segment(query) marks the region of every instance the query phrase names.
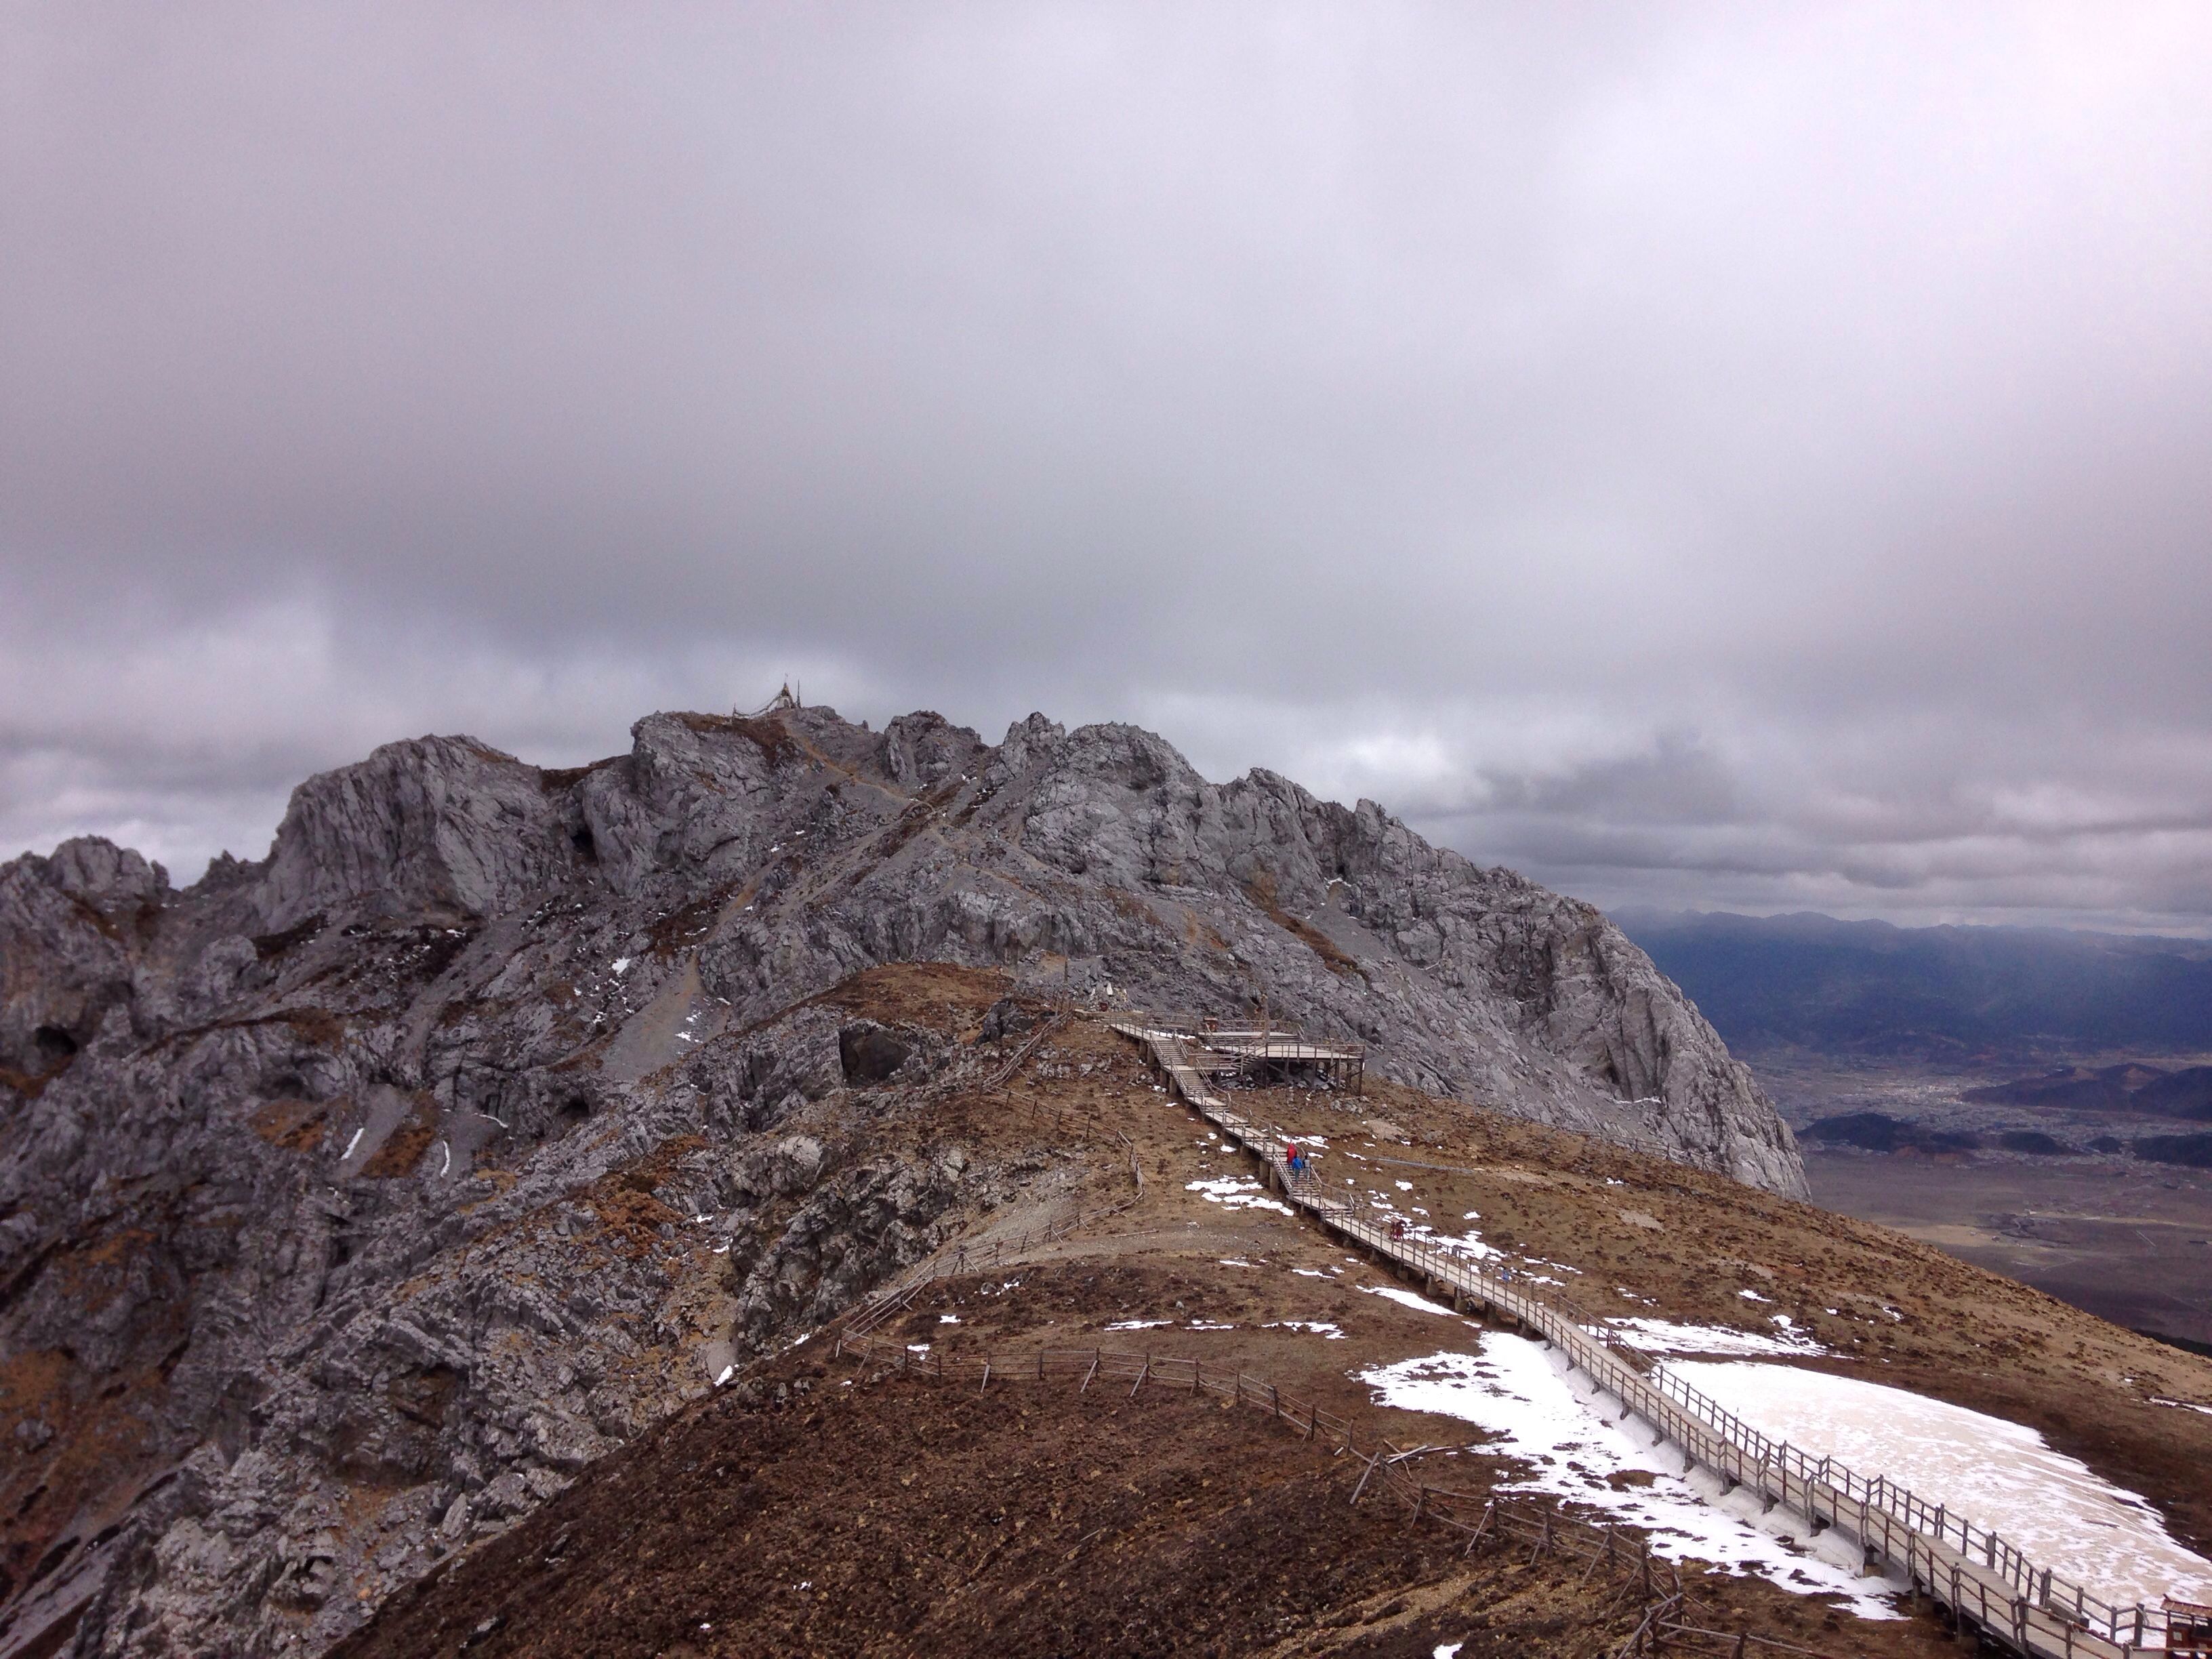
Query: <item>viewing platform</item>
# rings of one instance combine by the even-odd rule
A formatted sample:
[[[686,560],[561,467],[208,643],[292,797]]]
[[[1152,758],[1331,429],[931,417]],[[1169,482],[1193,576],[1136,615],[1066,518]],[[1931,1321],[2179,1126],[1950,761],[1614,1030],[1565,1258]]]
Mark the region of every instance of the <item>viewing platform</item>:
[[[1232,1086],[1319,1085],[1364,1095],[1365,1046],[1356,1042],[1317,1041],[1293,1029],[1270,1023],[1241,1024],[1206,1017],[1133,1012],[1106,1018],[1112,1029],[1139,1041],[1171,1037],[1179,1044],[1182,1066],[1200,1077],[1227,1080]]]

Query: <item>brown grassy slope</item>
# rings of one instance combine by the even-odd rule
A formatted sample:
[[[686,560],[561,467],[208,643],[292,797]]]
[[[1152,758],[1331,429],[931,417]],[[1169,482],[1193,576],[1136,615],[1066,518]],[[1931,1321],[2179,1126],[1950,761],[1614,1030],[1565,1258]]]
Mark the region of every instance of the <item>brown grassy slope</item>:
[[[1767,1330],[1772,1314],[1786,1314],[1838,1357],[1822,1364],[2033,1425],[2057,1447],[2158,1505],[2178,1537],[2212,1553],[2212,1415],[2151,1404],[2160,1397],[2212,1405],[2212,1363],[2141,1336],[1894,1232],[1700,1172],[1385,1082],[1370,1082],[1365,1099],[1285,1090],[1241,1093],[1243,1109],[1297,1133],[1324,1136],[1327,1178],[1383,1194],[1449,1233],[1478,1226],[1486,1241],[1514,1251],[1591,1310]],[[1207,1203],[1186,1189],[1188,1181],[1253,1170],[1248,1161],[1203,1151],[1204,1123],[1159,1090],[1133,1044],[1087,1021],[1054,1036],[1022,1077],[990,1097],[962,1097],[934,1107],[943,1132],[995,1137],[1053,1132],[1088,1148],[1097,1195],[1130,1195],[1121,1135],[1133,1141],[1148,1176],[1142,1201],[1113,1224],[1114,1241],[1070,1249],[1184,1254],[1225,1287],[1240,1277],[1218,1260],[1251,1247],[1340,1266],[1344,1255],[1302,1221]],[[1329,1363],[1341,1370],[1369,1355],[1330,1344]],[[927,998],[901,981],[900,1000],[912,1012]],[[897,970],[927,984],[940,969]]]
[[[1807,1363],[1929,1395],[2034,1426],[2056,1446],[2158,1505],[2177,1537],[2212,1553],[2212,1415],[2152,1404],[2158,1398],[2212,1404],[2212,1362],[2151,1340],[1894,1232],[1698,1171],[1387,1083],[1370,1082],[1365,1099],[1289,1090],[1241,1092],[1243,1110],[1329,1144],[1322,1165],[1332,1185],[1351,1175],[1355,1192],[1377,1191],[1449,1233],[1474,1227],[1591,1310],[1771,1331],[1771,1316],[1785,1313],[1835,1356]],[[1088,1157],[1092,1196],[1129,1198],[1126,1134],[1146,1173],[1143,1197],[1099,1239],[1076,1239],[1054,1254],[1172,1259],[1232,1305],[1243,1280],[1285,1275],[1221,1267],[1220,1257],[1268,1252],[1273,1267],[1341,1267],[1346,1257],[1303,1220],[1205,1202],[1187,1183],[1256,1167],[1206,1146],[1204,1122],[1159,1090],[1133,1044],[1087,1021],[1052,1039],[1021,1078],[988,1097],[963,1097],[933,1107],[946,1132],[1000,1136],[1062,1130]],[[1292,1366],[1325,1365],[1321,1388],[1358,1364],[1399,1358],[1443,1336],[1413,1316],[1386,1341],[1388,1304],[1298,1277],[1270,1291],[1271,1317],[1328,1318],[1358,1309],[1352,1337]],[[1183,1346],[1212,1352],[1281,1341],[1246,1320],[1238,1334],[1189,1333]]]
[[[806,1366],[784,1380],[786,1404],[743,1405],[731,1394],[685,1414],[520,1526],[390,1602],[371,1627],[333,1651],[349,1659],[433,1653],[632,1656],[1064,1654],[1425,1656],[1447,1641],[1470,1655],[1608,1653],[1628,1629],[1613,1602],[1623,1580],[1583,1583],[1582,1562],[1492,1550],[1463,1560],[1454,1539],[1378,1504],[1351,1509],[1352,1465],[1279,1431],[1265,1416],[1174,1395],[1014,1386],[979,1396],[970,1389]],[[1854,1630],[1850,1652],[1931,1657],[1940,1648],[1933,1628],[1911,1624]],[[1767,1628],[1816,1644],[1844,1634],[1817,1607],[1760,1605]],[[1692,1577],[1724,1619],[1741,1615],[1729,1601],[1789,1602],[1790,1597]]]
[[[1390,1088],[1388,1111],[1414,1146],[1358,1135],[1334,1139],[1337,1167],[1405,1206],[1421,1204],[1446,1231],[1478,1224],[1489,1242],[1582,1269],[1563,1287],[1593,1310],[1765,1328],[1771,1314],[1786,1314],[1838,1356],[1822,1367],[1932,1395],[2037,1427],[2054,1445],[2158,1504],[2175,1533],[2202,1552],[2212,1548],[2212,1415],[2151,1404],[2158,1397],[2212,1404],[2212,1362],[2145,1338],[1891,1231],[1738,1186],[1722,1179]],[[1276,1115],[1297,1127],[1343,1126],[1352,1114],[1288,1105]],[[1471,1175],[1383,1164],[1384,1158],[1462,1165]],[[1657,1304],[1648,1308],[1620,1294],[1622,1286]]]
[[[782,1417],[715,1401],[684,1411],[519,1528],[453,1561],[436,1581],[397,1598],[346,1653],[445,1651],[496,1618],[472,1652],[1426,1652],[1465,1639],[1463,1652],[1594,1652],[1600,1636],[1541,1564],[1516,1577],[1439,1565],[1437,1545],[1344,1510],[1350,1480],[1273,1428],[1193,1402],[1078,1396],[1054,1384],[975,1400],[830,1366]],[[2033,1423],[2107,1476],[2148,1494],[2201,1548],[2211,1527],[2199,1491],[2212,1464],[2212,1419],[2148,1404],[2151,1395],[2212,1401],[2212,1368],[1882,1230],[1454,1103],[1382,1085],[1364,1103],[1286,1091],[1244,1095],[1250,1113],[1329,1141],[1323,1168],[1455,1231],[1474,1224],[1595,1310],[1754,1328],[1786,1311],[1843,1357],[1821,1363]],[[878,1133],[916,1145],[1061,1146],[1084,1171],[1077,1198],[1127,1207],[1012,1264],[939,1284],[884,1334],[951,1352],[1102,1345],[1242,1366],[1352,1418],[1362,1439],[1462,1445],[1467,1425],[1373,1406],[1357,1370],[1474,1341],[1465,1325],[1368,1293],[1389,1281],[1297,1217],[1212,1202],[1189,1183],[1253,1171],[1156,1085],[1133,1046],[1091,1024],[1055,1033],[1006,1088],[884,1102]],[[1712,1574],[1700,1590],[1755,1626],[1836,1652],[1932,1652],[1932,1622],[1866,1624],[1756,1581]],[[1005,981],[910,965],[865,975],[830,994],[842,1009],[968,1036]],[[1468,1450],[1430,1478],[1476,1491],[1517,1471]],[[969,1222],[970,1244],[1013,1239],[1039,1215],[1024,1204]],[[1332,1322],[1343,1340],[1290,1328],[1290,1320]],[[1234,1571],[1219,1557],[1223,1537],[1243,1540]]]

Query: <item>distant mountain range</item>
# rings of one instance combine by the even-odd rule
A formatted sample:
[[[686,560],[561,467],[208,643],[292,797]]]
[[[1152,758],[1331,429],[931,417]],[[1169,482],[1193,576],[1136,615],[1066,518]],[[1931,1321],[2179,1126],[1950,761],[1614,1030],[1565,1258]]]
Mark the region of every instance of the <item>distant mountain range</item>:
[[[2098,1053],[2185,1054],[2212,1051],[2212,940],[2076,933],[2059,929],[1943,926],[1909,929],[1879,921],[1844,921],[1812,912],[1761,918],[1729,914],[1623,909],[1613,919],[1689,996],[1731,1046],[1750,1050],[1786,1044],[1824,1051],[2023,1059]]]
[[[1984,1133],[1968,1130],[1947,1130],[1875,1109],[1828,1116],[1814,1122],[1802,1133],[1802,1139],[1819,1145],[1847,1146],[1882,1153],[1912,1152],[1932,1155],[1968,1153],[1988,1148],[2040,1156],[2075,1156],[2085,1151],[2111,1154],[2130,1150],[2136,1158],[2197,1168],[2212,1168],[2212,1133],[2136,1136],[2130,1142],[2110,1133],[2087,1138],[2081,1146],[2037,1129],[2000,1129]],[[1970,1098],[1997,1091],[1975,1091]]]
[[[2130,1062],[2098,1068],[2061,1067],[2037,1077],[1964,1091],[1962,1098],[1973,1102],[2056,1108],[2077,1111],[2112,1111],[2212,1121],[2212,1066],[2197,1066],[2172,1072]]]

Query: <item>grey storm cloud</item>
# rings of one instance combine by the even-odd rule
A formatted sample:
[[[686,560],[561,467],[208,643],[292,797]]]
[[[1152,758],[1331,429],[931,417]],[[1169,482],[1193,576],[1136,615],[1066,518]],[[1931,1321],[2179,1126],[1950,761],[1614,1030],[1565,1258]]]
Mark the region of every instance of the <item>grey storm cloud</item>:
[[[177,863],[264,845],[289,783],[398,735],[464,729],[551,764],[615,750],[648,708],[759,702],[787,673],[857,717],[928,705],[988,731],[1029,711],[1154,725],[1214,775],[1267,763],[1334,795],[1371,794],[1479,859],[1511,863],[1598,900],[2212,927],[2212,102],[2201,96],[2212,17],[2202,6],[8,6],[0,93],[0,834],[11,849],[98,830]]]

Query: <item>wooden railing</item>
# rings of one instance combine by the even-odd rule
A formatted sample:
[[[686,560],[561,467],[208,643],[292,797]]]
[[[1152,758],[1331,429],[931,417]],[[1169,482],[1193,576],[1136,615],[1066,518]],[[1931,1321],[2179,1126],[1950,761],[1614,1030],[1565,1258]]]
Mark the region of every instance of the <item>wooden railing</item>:
[[[1816,1531],[1832,1525],[1859,1543],[1869,1557],[2030,1659],[2122,1656],[2162,1648],[2167,1620],[2163,1607],[2107,1601],[2037,1564],[1997,1533],[1925,1500],[1884,1476],[1869,1478],[1763,1433],[1630,1347],[1613,1329],[1559,1297],[1540,1297],[1502,1275],[1408,1229],[1401,1218],[1357,1197],[1328,1194],[1310,1171],[1289,1170],[1283,1134],[1245,1118],[1208,1091],[1183,1054],[1180,1037],[1116,1028],[1146,1043],[1178,1093],[1235,1143],[1263,1160],[1286,1197],[1328,1228],[1450,1294],[1456,1306],[1471,1301],[1556,1343],[1597,1384],[1722,1478],[1805,1513]]]

